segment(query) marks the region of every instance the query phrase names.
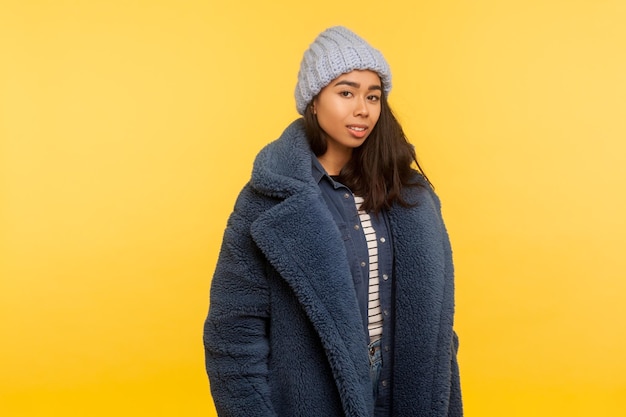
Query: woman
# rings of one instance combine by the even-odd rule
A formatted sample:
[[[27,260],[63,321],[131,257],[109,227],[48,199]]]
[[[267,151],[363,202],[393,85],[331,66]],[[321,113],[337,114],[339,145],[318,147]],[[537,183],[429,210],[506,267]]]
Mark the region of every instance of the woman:
[[[463,415],[456,353],[458,344],[453,328],[454,300],[453,266],[449,240],[440,213],[439,201],[417,164],[415,153],[386,102],[392,83],[388,65],[381,53],[345,27],[332,27],[321,33],[304,53],[296,89],[296,106],[303,118],[292,123],[277,140],[265,147],[255,159],[251,180],[241,192],[228,223],[211,288],[210,310],[204,328],[206,367],[219,416],[404,417]]]

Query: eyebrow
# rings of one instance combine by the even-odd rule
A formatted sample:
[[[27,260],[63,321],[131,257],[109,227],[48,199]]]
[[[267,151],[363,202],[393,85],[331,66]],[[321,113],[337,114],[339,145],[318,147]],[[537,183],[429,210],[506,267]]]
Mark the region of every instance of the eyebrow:
[[[343,85],[347,85],[354,88],[360,88],[360,84],[356,82],[345,80],[341,80],[334,85],[336,86]],[[379,85],[372,85],[367,89],[370,90],[382,90],[381,86]]]

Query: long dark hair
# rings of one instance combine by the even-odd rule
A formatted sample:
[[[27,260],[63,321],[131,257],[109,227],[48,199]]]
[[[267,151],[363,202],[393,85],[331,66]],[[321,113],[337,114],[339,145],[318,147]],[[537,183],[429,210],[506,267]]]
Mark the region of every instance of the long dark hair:
[[[418,162],[414,148],[408,141],[400,124],[393,113],[384,93],[381,97],[381,113],[376,125],[365,142],[359,147],[354,149],[351,159],[342,169],[339,176],[339,181],[351,189],[354,194],[363,197],[364,201],[361,208],[366,211],[377,213],[384,209],[390,208],[394,202],[407,207],[407,202],[402,198],[401,191],[403,187],[421,186],[423,183],[415,180],[411,165],[415,163],[417,170],[424,178],[429,185],[431,185]],[[323,155],[327,149],[326,133],[322,130],[312,109],[313,99],[304,112],[306,134],[312,150],[317,157]]]

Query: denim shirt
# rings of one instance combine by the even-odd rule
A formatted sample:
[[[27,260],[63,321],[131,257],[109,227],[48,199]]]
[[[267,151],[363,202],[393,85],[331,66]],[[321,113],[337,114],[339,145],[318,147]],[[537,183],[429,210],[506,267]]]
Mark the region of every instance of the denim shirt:
[[[368,325],[369,260],[367,244],[361,225],[352,192],[345,186],[329,176],[314,154],[312,154],[312,170],[313,176],[321,191],[324,199],[341,233],[345,245],[364,328],[364,350],[369,345]],[[393,254],[391,237],[386,213],[383,211],[377,215],[371,214],[372,225],[376,232],[378,249],[379,291],[380,300],[383,317],[383,332],[381,340],[382,366],[375,406],[375,417],[390,416],[393,349],[393,326],[394,322],[393,289]]]

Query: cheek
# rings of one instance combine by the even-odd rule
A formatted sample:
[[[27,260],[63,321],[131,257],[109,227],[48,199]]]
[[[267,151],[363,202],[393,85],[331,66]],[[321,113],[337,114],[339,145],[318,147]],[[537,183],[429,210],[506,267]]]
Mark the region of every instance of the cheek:
[[[326,113],[318,113],[317,117],[319,125],[326,133],[332,132],[338,124],[338,118],[334,117],[332,113]]]
[[[324,123],[334,123],[341,120],[345,117],[343,109],[340,104],[332,101],[327,101],[318,107],[317,117],[320,124]]]
[[[338,117],[340,109],[336,103],[328,99],[320,109],[323,115],[326,119],[333,119]]]

